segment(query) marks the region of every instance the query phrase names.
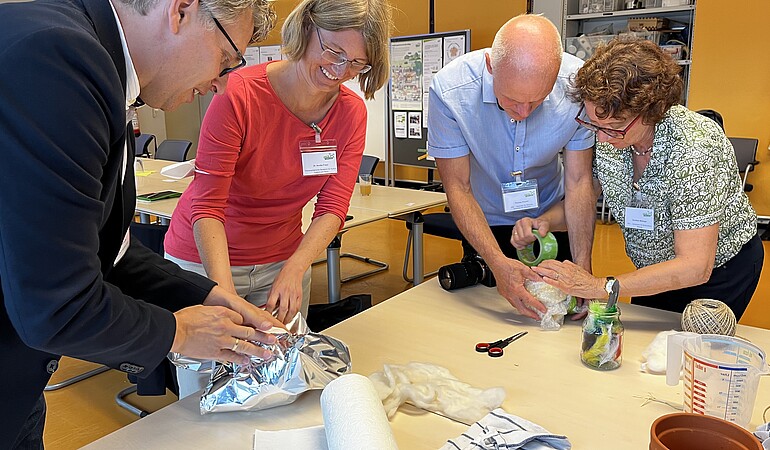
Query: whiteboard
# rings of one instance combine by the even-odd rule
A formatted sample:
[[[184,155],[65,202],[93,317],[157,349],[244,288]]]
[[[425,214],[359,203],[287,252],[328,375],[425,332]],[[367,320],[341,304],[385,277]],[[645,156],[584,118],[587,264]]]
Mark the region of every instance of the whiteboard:
[[[371,100],[365,100],[365,104],[368,112],[367,127],[366,144],[364,153],[370,155],[380,158],[380,161],[387,162],[387,110],[387,85],[386,85],[375,93],[375,98]],[[352,79],[343,84],[364,99],[364,95],[361,90],[357,79]]]

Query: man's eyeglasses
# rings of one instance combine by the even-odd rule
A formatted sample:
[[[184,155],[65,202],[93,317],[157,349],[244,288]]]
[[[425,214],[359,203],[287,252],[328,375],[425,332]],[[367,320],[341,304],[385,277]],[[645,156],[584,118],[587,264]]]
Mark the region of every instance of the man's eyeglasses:
[[[344,69],[346,64],[349,64],[352,71],[357,74],[363,74],[371,70],[371,65],[361,63],[357,61],[351,60],[340,54],[326,47],[321,38],[319,27],[315,26],[320,45],[323,51],[322,56],[325,60],[340,69]]]
[[[610,128],[602,127],[582,119],[580,117],[585,108],[585,104],[584,103],[575,118],[576,121],[582,126],[596,133],[601,132],[611,138],[622,139],[630,129],[637,121],[641,116],[640,114],[630,123],[623,130],[619,130]]]
[[[230,37],[218,20],[212,16],[213,21],[217,27],[222,33],[232,47],[240,61],[237,65],[223,69],[220,73],[218,77],[222,77],[239,68],[246,66],[247,62]]]

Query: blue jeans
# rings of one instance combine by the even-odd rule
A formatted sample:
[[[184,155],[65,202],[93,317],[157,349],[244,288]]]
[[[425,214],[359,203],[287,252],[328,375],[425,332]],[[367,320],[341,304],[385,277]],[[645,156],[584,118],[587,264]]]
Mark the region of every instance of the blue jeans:
[[[16,441],[11,448],[17,450],[39,450],[44,448],[43,441],[44,427],[45,423],[46,405],[44,395],[41,393],[40,397],[20,431]]]

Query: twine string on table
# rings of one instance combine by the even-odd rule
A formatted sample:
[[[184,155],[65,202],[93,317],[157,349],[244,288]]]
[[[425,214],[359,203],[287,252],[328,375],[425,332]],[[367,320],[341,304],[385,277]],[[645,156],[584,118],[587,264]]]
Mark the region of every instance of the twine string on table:
[[[702,334],[715,334],[731,336],[735,336],[736,326],[736,319],[734,314],[730,308],[724,303],[720,301],[711,299],[696,299],[689,303],[683,311],[681,320],[682,330]]]

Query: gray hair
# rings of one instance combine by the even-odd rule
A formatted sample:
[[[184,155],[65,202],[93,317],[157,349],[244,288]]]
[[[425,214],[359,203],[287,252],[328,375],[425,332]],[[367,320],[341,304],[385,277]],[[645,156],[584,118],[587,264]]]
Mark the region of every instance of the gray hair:
[[[274,27],[276,23],[276,14],[272,4],[274,0],[199,0],[200,7],[223,24],[232,24],[245,12],[252,11],[254,27],[250,43],[252,44],[264,40],[268,34]],[[156,4],[158,0],[119,0],[123,3],[131,7],[141,15],[147,15],[151,8]],[[207,21],[207,25],[213,29],[213,21]]]
[[[283,51],[289,60],[297,61],[302,58],[307,47],[309,33],[314,25],[326,30],[333,31],[352,29],[360,31],[364,38],[368,62],[372,68],[368,73],[358,75],[359,86],[367,99],[373,98],[375,92],[387,82],[389,75],[389,37],[391,26],[391,8],[386,0],[302,0],[289,15],[283,25],[282,31]]]
[[[496,34],[490,52],[490,61],[493,68],[506,69],[511,69],[515,71],[524,71],[528,69],[540,70],[544,72],[550,71],[548,66],[544,67],[543,62],[547,63],[551,71],[554,65],[557,71],[561,62],[563,48],[559,31],[551,21],[539,14],[524,14],[512,18],[501,27]],[[525,43],[519,42],[523,34],[532,37]],[[537,59],[533,60],[532,55],[535,55]],[[536,47],[532,46],[531,43],[536,43]],[[529,44],[529,47],[522,47]]]

